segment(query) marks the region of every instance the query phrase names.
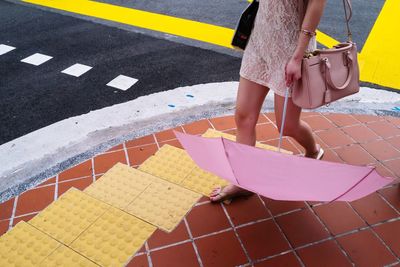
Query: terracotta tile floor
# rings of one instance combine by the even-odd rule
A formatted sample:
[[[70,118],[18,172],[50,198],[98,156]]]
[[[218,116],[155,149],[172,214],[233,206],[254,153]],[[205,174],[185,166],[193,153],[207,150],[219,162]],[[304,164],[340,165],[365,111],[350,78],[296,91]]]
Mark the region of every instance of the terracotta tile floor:
[[[255,195],[246,199],[234,201],[230,205],[218,204],[210,204],[204,196],[173,232],[169,234],[157,230],[127,266],[240,266],[395,266],[400,260],[400,189],[398,184],[393,184],[353,203],[336,202],[328,204],[311,202],[302,202],[276,201]],[[371,116],[367,115],[323,114],[312,112],[304,112],[301,117],[311,125],[317,141],[327,150],[324,160],[362,165],[375,165],[382,175],[394,177],[400,180],[400,118]],[[0,204],[0,234],[4,233],[21,220],[29,220],[72,186],[83,189],[97,179],[117,162],[129,163],[131,167],[136,167],[153,154],[165,143],[181,147],[170,129],[158,133],[125,142],[52,177],[35,188],[31,189],[12,199]],[[235,134],[235,121],[233,115],[203,120],[174,128],[176,130],[193,134],[202,134],[208,127]],[[277,145],[278,134],[273,113],[260,114],[257,127],[257,140],[267,144]],[[297,154],[305,151],[294,139],[285,137],[283,147]]]

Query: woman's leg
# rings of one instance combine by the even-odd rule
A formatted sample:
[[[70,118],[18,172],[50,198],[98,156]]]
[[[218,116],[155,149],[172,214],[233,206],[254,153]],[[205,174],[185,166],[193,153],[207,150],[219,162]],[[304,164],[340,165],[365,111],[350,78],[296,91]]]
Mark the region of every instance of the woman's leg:
[[[315,158],[319,151],[319,145],[317,145],[313,136],[311,127],[305,122],[300,119],[300,116],[302,109],[294,104],[293,103],[290,97],[287,104],[286,116],[283,135],[292,137],[301,145],[305,148],[305,156]],[[276,121],[278,128],[279,132],[281,131],[281,127],[283,111],[284,103],[285,98],[279,95],[275,94],[274,97],[274,106]]]
[[[249,145],[254,146],[256,141],[256,134],[255,127],[257,123],[262,105],[269,90],[269,88],[256,83],[241,77],[240,77],[236,103],[235,118],[237,129],[236,142]],[[233,185],[228,185],[222,189],[222,193],[215,190],[211,193],[210,198],[213,201],[219,201],[224,196],[229,196],[245,190],[242,189]]]

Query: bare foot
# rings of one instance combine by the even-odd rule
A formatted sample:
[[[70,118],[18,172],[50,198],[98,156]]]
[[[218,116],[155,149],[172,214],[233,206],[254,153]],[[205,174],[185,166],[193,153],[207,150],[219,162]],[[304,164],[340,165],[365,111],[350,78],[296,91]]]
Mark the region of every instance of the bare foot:
[[[216,188],[211,192],[210,197],[211,202],[224,202],[222,201],[230,200],[237,197],[244,196],[248,196],[254,193],[231,184],[230,184],[222,188],[219,188],[221,187]]]

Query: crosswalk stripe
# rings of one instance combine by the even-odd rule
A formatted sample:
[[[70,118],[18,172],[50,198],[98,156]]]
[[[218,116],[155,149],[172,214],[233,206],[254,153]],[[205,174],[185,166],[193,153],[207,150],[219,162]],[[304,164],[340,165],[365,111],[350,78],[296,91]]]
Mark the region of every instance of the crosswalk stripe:
[[[85,65],[77,63],[60,72],[76,77],[79,77],[87,72],[93,68],[90,66]]]
[[[53,57],[46,55],[38,53],[36,53],[20,61],[22,62],[30,64],[37,66],[38,66],[44,63],[53,58]]]
[[[0,44],[0,55],[6,54],[7,53],[17,48],[11,46],[7,46],[9,45]]]
[[[107,86],[113,87],[125,91],[132,87],[138,80],[139,79],[132,78],[124,75],[120,75],[114,79],[107,84]]]

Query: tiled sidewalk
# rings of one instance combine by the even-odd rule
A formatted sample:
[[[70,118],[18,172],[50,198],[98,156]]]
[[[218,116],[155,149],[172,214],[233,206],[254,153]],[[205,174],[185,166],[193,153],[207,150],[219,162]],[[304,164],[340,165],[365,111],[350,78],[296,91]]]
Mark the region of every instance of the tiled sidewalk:
[[[337,202],[329,204],[275,201],[263,197],[253,196],[247,199],[238,200],[229,205],[210,204],[205,197],[198,203],[179,226],[169,235],[157,230],[128,266],[234,266],[238,265],[255,266],[344,266],[375,266],[396,265],[400,259],[400,185],[392,185],[360,200],[350,203]],[[304,113],[303,117],[313,128],[317,140],[327,151],[323,160],[363,165],[374,164],[382,175],[400,178],[400,118],[359,115]],[[118,162],[126,163],[135,168],[165,144],[181,147],[170,129],[121,144],[106,152],[84,162],[49,179],[42,184],[0,205],[0,235],[5,232],[21,220],[28,221],[72,186],[82,190]],[[177,130],[192,134],[201,134],[211,127],[235,135],[235,124],[233,116],[200,121],[174,128]],[[276,146],[278,142],[278,133],[273,114],[260,114],[257,126],[257,141]],[[303,152],[301,147],[291,138],[285,138],[282,147],[297,154]]]

